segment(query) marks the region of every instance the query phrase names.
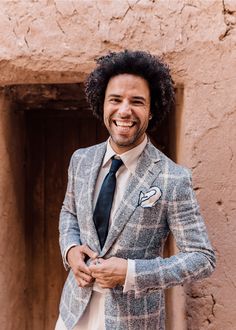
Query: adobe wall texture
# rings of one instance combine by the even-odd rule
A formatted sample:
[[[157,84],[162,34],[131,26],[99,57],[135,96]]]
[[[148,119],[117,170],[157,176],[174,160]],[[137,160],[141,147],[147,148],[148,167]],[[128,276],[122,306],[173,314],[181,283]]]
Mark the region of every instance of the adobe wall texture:
[[[236,209],[235,200],[236,173],[235,154],[236,131],[234,126],[236,121],[236,0],[209,0],[205,1],[191,0],[162,0],[80,1],[53,0],[43,1],[5,1],[0,2],[0,84],[81,82],[94,65],[94,59],[110,50],[117,51],[125,48],[147,50],[154,54],[163,55],[170,66],[176,83],[184,86],[184,102],[181,121],[178,161],[192,169],[195,188],[208,229],[210,237],[216,250],[218,262],[216,273],[209,279],[185,288],[187,299],[187,329],[231,330],[236,327],[235,307],[236,303],[236,242],[235,238],[236,224],[233,218]],[[1,167],[8,167],[8,159],[5,149],[1,146],[0,151]],[[11,199],[6,199],[4,209],[10,209]],[[1,268],[9,266],[6,257]],[[7,244],[8,240],[3,238],[0,245]],[[8,226],[7,217],[1,227]],[[5,299],[2,288],[0,302]],[[11,318],[13,312],[4,310]],[[4,116],[0,108],[0,121]]]

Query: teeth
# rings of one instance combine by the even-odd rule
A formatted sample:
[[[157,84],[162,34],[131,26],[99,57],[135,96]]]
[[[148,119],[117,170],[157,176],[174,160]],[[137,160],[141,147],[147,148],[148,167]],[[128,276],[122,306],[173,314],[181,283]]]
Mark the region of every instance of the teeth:
[[[133,124],[132,122],[126,122],[116,121],[116,125],[119,126],[127,127],[131,127]]]

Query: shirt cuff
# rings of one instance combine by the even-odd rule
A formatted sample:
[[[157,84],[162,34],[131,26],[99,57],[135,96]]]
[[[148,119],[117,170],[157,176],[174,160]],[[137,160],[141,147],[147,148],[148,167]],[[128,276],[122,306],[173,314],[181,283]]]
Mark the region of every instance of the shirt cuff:
[[[77,246],[79,244],[73,244],[69,245],[69,246],[66,250],[64,254],[64,260],[65,264],[69,269],[70,267],[70,266],[68,262],[67,257],[69,250],[73,247]]]
[[[130,259],[128,259],[128,264],[126,276],[124,285],[123,290],[124,294],[125,293],[131,290],[134,290],[135,284],[135,261]]]

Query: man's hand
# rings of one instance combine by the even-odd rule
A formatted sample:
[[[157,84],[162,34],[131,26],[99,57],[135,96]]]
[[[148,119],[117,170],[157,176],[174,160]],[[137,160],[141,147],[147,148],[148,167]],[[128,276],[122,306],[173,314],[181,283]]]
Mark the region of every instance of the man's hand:
[[[91,275],[91,272],[88,267],[85,263],[84,261],[86,257],[88,257],[92,259],[96,258],[98,254],[90,249],[87,245],[82,245],[80,246],[76,246],[71,248],[68,252],[67,256],[68,262],[75,276],[77,282],[80,287],[87,287],[89,286],[93,283],[94,279]]]
[[[92,277],[95,278],[96,282],[97,283],[103,288],[113,288],[117,286],[118,284],[123,285],[125,282],[126,275],[128,263],[127,260],[120,258],[115,257],[111,257],[111,258],[104,260],[106,259],[99,258],[96,263],[97,264],[93,263],[88,267],[91,272]]]

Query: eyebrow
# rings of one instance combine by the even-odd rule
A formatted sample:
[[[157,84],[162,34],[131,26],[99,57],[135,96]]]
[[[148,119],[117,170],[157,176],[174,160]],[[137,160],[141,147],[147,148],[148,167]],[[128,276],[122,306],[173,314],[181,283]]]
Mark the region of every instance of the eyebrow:
[[[133,96],[132,99],[135,100],[140,100],[146,102],[146,99],[144,97],[140,96]],[[121,95],[115,94],[109,94],[108,97],[114,97],[121,98]]]
[[[135,96],[133,97],[132,98],[132,99],[137,100],[141,100],[146,102],[146,99],[144,97],[140,96]]]

